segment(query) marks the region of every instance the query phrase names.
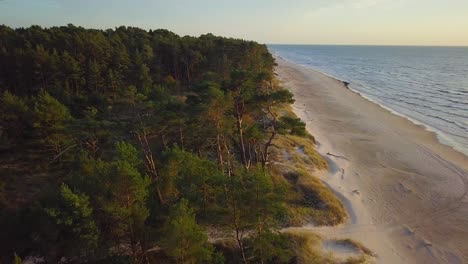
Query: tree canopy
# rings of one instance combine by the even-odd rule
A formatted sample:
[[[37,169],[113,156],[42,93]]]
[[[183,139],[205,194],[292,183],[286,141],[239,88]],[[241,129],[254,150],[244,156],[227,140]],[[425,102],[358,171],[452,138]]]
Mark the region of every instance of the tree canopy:
[[[213,228],[236,241],[238,252],[236,261],[244,263],[262,261],[288,262],[290,257],[285,241],[277,230],[284,216],[284,186],[271,177],[270,154],[274,138],[280,134],[305,135],[305,126],[299,119],[279,116],[275,108],[293,102],[291,93],[274,84],[274,60],[265,45],[239,39],[225,38],[207,34],[199,37],[179,36],[166,30],[145,30],[125,26],[106,30],[87,29],[71,25],[43,29],[38,26],[13,29],[0,25],[0,159],[1,165],[0,192],[0,226],[6,230],[0,234],[0,253],[2,261],[34,254],[44,256],[50,264],[64,258],[73,263],[159,263],[164,261],[183,263],[215,263],[230,262],[209,241],[206,229]]]

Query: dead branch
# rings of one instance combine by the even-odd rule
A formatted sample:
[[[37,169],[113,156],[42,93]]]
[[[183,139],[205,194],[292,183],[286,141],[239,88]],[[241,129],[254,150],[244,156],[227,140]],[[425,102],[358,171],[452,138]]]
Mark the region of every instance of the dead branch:
[[[51,163],[52,163],[59,158],[66,152],[76,146],[76,144],[73,145],[68,147],[64,150],[59,153],[55,156],[54,157],[50,162]]]

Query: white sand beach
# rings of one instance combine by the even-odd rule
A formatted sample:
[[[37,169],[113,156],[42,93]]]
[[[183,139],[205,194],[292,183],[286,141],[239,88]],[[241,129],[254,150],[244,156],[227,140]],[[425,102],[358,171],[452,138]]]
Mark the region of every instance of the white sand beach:
[[[325,172],[320,176],[338,195],[348,209],[350,217],[348,222],[337,227],[304,227],[330,238],[351,238],[359,241],[376,253],[377,263],[468,263],[468,157],[438,142],[435,134],[404,118],[393,114],[387,110],[346,88],[342,82],[310,69],[276,58],[278,63],[277,72],[284,85],[295,94],[294,112],[307,124],[308,131],[315,136],[319,144],[319,151],[335,165],[331,175]]]

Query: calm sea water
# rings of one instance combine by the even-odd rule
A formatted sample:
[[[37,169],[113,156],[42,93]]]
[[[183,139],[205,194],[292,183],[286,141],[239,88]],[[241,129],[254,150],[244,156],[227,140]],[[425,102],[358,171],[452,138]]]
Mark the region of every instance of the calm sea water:
[[[468,155],[468,47],[412,47],[390,46],[333,46],[311,45],[268,45],[271,52],[289,61],[317,70],[341,80],[350,82],[350,88],[360,93],[365,97],[417,123],[425,125],[428,129],[436,132],[440,141]]]

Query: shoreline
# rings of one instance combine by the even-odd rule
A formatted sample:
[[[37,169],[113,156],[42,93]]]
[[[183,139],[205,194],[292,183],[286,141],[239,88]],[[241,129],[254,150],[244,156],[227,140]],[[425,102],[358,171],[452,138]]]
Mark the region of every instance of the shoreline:
[[[408,120],[414,124],[420,126],[427,131],[434,133],[439,143],[448,146],[454,150],[468,157],[468,150],[465,150],[457,145],[453,139],[452,139],[443,132],[435,128],[430,125],[411,117],[397,111],[381,103],[376,99],[373,99],[352,87],[352,82],[344,80],[338,77],[328,73],[324,72],[320,69],[316,67],[307,66],[302,64],[297,63],[276,54],[272,55],[280,59],[292,64],[314,71],[318,73],[326,76],[342,83],[345,88],[357,94],[366,100],[373,103],[395,115],[402,117]]]
[[[305,122],[310,133],[316,137],[319,143],[318,151],[323,155],[330,152],[350,159],[345,160],[327,156],[344,172],[342,176],[338,169],[332,176],[325,172],[319,177],[333,190],[338,192],[349,201],[356,219],[335,227],[318,227],[306,226],[298,229],[312,230],[327,237],[350,237],[359,241],[376,253],[378,263],[464,263],[468,261],[468,220],[466,216],[468,212],[468,157],[446,145],[440,143],[435,133],[426,129],[423,125],[415,124],[406,118],[395,114],[346,87],[343,82],[307,67],[277,58],[277,71],[281,79],[295,96],[294,112]]]

